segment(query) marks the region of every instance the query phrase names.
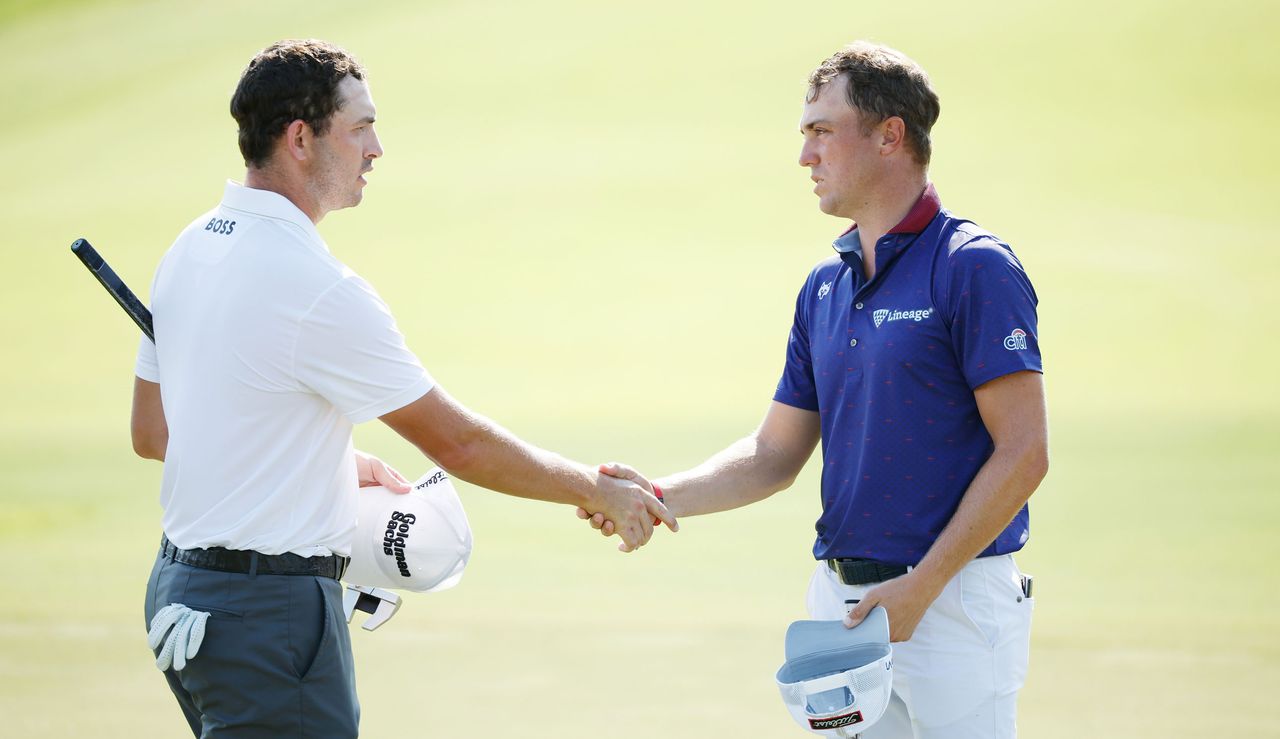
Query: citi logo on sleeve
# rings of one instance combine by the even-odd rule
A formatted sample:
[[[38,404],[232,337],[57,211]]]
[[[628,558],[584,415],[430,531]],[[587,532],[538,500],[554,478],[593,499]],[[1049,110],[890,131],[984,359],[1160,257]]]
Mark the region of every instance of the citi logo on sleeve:
[[[1015,351],[1026,350],[1028,347],[1026,338],[1028,334],[1020,328],[1015,328],[1010,335],[1004,338],[1003,344],[1006,349],[1010,351]]]
[[[874,311],[872,315],[875,327],[880,327],[882,323],[903,320],[910,320],[915,322],[919,322],[928,318],[933,314],[934,309],[931,307],[923,309],[895,310],[882,309]]]

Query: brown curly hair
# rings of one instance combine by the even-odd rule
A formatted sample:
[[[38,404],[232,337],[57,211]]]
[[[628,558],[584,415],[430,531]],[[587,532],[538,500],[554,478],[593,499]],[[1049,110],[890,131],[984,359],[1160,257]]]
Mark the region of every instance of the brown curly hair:
[[[288,39],[277,42],[259,52],[244,69],[230,103],[230,113],[239,126],[239,147],[247,167],[259,168],[267,164],[277,139],[293,120],[304,120],[318,137],[327,132],[331,117],[341,106],[337,91],[339,83],[348,75],[360,80],[365,78],[365,69],[354,57],[340,47],[325,41]]]
[[[869,128],[890,117],[897,116],[905,122],[906,140],[915,160],[922,165],[928,165],[931,155],[930,130],[940,115],[940,103],[923,68],[905,55],[891,48],[865,41],[856,41],[837,52],[820,64],[809,77],[808,102],[816,99],[822,87],[843,74],[846,80],[846,98],[849,105],[863,114],[864,124]]]

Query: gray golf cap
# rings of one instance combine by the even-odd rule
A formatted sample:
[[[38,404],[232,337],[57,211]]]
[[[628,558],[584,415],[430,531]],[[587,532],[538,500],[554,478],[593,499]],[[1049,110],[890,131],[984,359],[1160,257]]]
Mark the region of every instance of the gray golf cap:
[[[851,737],[868,728],[882,716],[888,704],[892,687],[892,665],[888,613],[883,607],[876,607],[854,629],[845,628],[842,621],[796,621],[788,629],[785,640],[785,662],[777,672],[776,679],[782,697],[794,719],[808,731],[830,737]]]

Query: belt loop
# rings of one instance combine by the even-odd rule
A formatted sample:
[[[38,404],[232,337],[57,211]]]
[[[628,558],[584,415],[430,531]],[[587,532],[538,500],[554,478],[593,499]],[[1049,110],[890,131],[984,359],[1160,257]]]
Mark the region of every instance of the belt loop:
[[[255,550],[250,550],[250,559],[248,575],[252,578],[256,577],[259,561],[259,553]]]

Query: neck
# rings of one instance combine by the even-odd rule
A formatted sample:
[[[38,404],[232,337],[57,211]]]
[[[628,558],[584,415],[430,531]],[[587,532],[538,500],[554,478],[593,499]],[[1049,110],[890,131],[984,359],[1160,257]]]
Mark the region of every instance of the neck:
[[[860,212],[852,215],[857,225],[859,238],[865,261],[870,271],[874,271],[876,242],[904,219],[918,200],[926,187],[927,173],[921,169],[901,177],[884,179]]]
[[[282,195],[302,211],[314,224],[318,224],[326,213],[298,178],[289,176],[269,167],[260,168],[250,167],[246,172],[244,183],[246,187],[273,192]]]

